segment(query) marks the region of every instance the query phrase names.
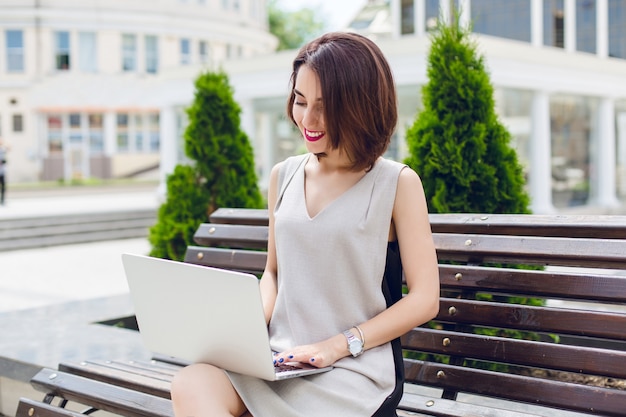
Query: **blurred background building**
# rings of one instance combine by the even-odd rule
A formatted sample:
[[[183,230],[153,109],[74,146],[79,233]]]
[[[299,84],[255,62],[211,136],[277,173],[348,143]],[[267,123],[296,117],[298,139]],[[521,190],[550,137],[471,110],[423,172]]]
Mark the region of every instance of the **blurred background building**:
[[[0,0],[0,133],[11,145],[8,181],[26,181],[83,178],[117,178],[157,169],[162,181],[184,157],[181,138],[186,125],[185,109],[193,99],[193,80],[203,69],[221,67],[227,71],[242,109],[242,123],[253,144],[261,187],[266,188],[272,164],[302,150],[301,138],[284,116],[290,70],[295,51],[274,52],[276,41],[269,33],[265,0]],[[448,19],[454,7],[461,9],[460,20],[472,24],[479,53],[483,54],[494,88],[498,115],[512,134],[520,160],[524,163],[534,213],[575,210],[606,213],[623,211],[626,206],[626,0],[361,0],[364,6],[345,29],[371,36],[380,46],[392,65],[399,92],[400,122],[387,156],[401,161],[406,154],[404,135],[421,106],[421,86],[425,84],[429,37],[438,16]]]
[[[7,168],[10,182],[132,177],[148,171],[159,171],[161,141],[175,139],[161,134],[161,93],[165,72],[192,65],[194,73],[204,67],[218,67],[224,60],[271,53],[277,41],[269,34],[265,0],[0,0],[0,134],[11,146]],[[193,86],[191,77],[185,90],[191,98]]]

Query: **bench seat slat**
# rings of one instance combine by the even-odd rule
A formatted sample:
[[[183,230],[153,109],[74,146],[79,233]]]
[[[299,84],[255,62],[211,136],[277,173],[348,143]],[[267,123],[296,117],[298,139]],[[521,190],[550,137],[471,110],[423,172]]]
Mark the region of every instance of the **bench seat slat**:
[[[232,248],[254,248],[267,249],[268,230],[268,226],[249,226],[235,225],[213,224],[201,224],[194,235],[194,240],[197,244],[205,246],[226,246]]]
[[[626,268],[626,240],[608,239],[590,239],[584,238],[573,240],[569,238],[514,236],[493,236],[473,234],[448,234],[434,233],[433,237],[439,259],[458,261],[479,264],[491,262],[520,264],[525,263],[536,265],[555,265],[581,267],[612,268]]]
[[[459,356],[469,359],[484,360],[517,365],[595,375],[601,375],[626,380],[626,367],[615,366],[616,363],[626,363],[626,351],[621,352],[598,348],[593,348],[532,341],[500,337],[469,334],[461,334],[457,332],[422,328],[417,328],[402,336],[402,345],[404,349],[428,352],[438,354]]]
[[[228,269],[256,274],[261,274],[265,267],[267,257],[267,253],[258,251],[217,248],[211,248],[196,246],[188,246],[185,256],[185,262],[206,266]]]
[[[525,412],[506,410],[502,408],[488,407],[470,403],[466,403],[426,396],[411,392],[405,392],[398,407],[399,410],[406,410],[412,412],[425,413],[425,415],[441,417],[452,417],[467,416],[472,417],[476,416],[485,417],[542,417],[542,416]],[[398,416],[403,416],[399,412]]]
[[[626,251],[626,240],[608,239],[592,239],[582,238],[573,242],[571,238],[551,237],[510,236],[447,233],[434,233],[433,237],[439,258],[443,259],[474,263],[496,262],[511,263],[547,264],[568,266],[610,268],[626,267],[626,261],[623,255]],[[214,224],[202,224],[194,235],[194,242],[206,246],[227,246],[234,249],[266,249],[268,228],[261,226],[226,225]]]
[[[626,217],[609,215],[551,215],[483,214],[444,213],[446,214],[430,214],[429,217],[432,231],[436,233],[468,233],[529,236],[582,237],[613,239],[623,239],[626,234]],[[231,224],[237,224],[268,225],[268,213],[266,209],[245,209],[221,208],[210,214],[210,221],[214,223]]]
[[[167,373],[160,373],[158,369],[150,369],[146,367],[139,368],[130,366],[118,361],[87,361],[79,363],[69,362],[64,362],[59,365],[60,371],[102,382],[115,385],[133,390],[160,397],[170,399],[170,383],[175,371],[171,371]]]
[[[626,400],[626,391],[584,385],[490,371],[405,359],[405,372],[407,381],[413,381],[417,383],[425,383],[435,387],[452,389],[458,391],[503,398],[551,407],[561,408],[598,415],[617,417],[623,417]]]
[[[626,304],[626,276],[572,273],[563,271],[555,272],[521,270],[517,269],[493,268],[462,265],[439,265],[441,287],[447,289],[492,291],[534,297],[549,297],[563,299],[576,299],[587,300],[591,299],[604,302]]]
[[[128,417],[173,417],[173,411],[171,401],[163,398],[121,387],[74,375],[44,368],[31,379],[31,384],[39,391],[46,392],[65,399],[88,405],[95,408]]]
[[[436,320],[451,321],[470,325],[505,328],[538,332],[564,334],[604,338],[623,341],[626,327],[626,314],[583,310],[543,307],[457,299],[440,298],[440,311]]]

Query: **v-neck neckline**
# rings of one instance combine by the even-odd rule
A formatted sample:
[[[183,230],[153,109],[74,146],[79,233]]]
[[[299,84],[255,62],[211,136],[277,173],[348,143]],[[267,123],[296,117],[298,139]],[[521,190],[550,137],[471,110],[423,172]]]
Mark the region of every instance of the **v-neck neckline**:
[[[364,179],[368,177],[378,167],[380,158],[376,160],[375,164],[370,171],[368,171],[359,179],[353,184],[342,192],[336,197],[330,201],[313,216],[311,216],[307,203],[306,186],[306,166],[310,155],[302,166],[301,175],[302,180],[301,189],[303,197],[304,209],[307,219],[311,221],[315,220],[323,213],[329,210],[333,205],[338,204],[337,202],[343,199],[347,195],[360,184],[364,182]]]

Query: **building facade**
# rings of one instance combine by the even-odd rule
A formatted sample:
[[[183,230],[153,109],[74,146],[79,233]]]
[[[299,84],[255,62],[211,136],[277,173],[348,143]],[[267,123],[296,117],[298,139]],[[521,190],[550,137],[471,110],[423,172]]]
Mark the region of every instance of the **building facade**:
[[[165,177],[184,159],[182,135],[187,122],[185,109],[193,100],[193,80],[204,69],[221,67],[228,73],[242,111],[242,126],[252,141],[261,188],[266,188],[271,167],[281,159],[304,150],[301,137],[284,115],[291,64],[295,51],[274,52],[276,41],[267,31],[266,0],[0,0],[0,135],[12,145],[8,167],[9,182],[82,178],[120,178],[158,167],[163,193]],[[373,37],[388,58],[397,82],[400,123],[387,155],[401,161],[406,155],[405,133],[421,107],[421,88],[427,81],[426,73],[430,33],[439,18],[448,19],[456,8],[463,24],[471,24],[479,53],[483,55],[494,86],[497,113],[514,138],[513,143],[524,166],[535,214],[572,211],[611,213],[626,211],[626,0],[368,0],[347,29]]]
[[[163,137],[161,131],[161,108],[168,105],[161,100],[161,87],[165,73],[192,65],[196,73],[208,67],[216,67],[228,59],[239,59],[272,52],[277,42],[269,33],[266,0],[0,0],[0,136],[11,145],[7,167],[9,182],[48,181],[93,178],[116,178],[130,176],[159,167],[162,141],[174,139]],[[191,96],[193,85],[185,88]]]
[[[448,20],[455,9],[459,10],[461,23],[472,26],[479,53],[483,56],[495,90],[496,110],[501,120],[513,135],[513,144],[525,169],[533,213],[571,212],[624,213],[626,203],[626,0],[370,0],[347,29],[372,37],[381,47],[392,65],[399,94],[400,122],[388,156],[401,161],[406,156],[405,131],[412,124],[421,105],[421,87],[427,82],[426,68],[429,46],[429,31],[435,28],[438,17]],[[278,54],[273,57],[274,66],[263,56],[245,64],[251,71],[234,62],[227,63],[238,98],[246,110],[247,131],[253,132],[260,176],[264,185],[267,181],[272,164],[302,147],[300,138],[284,117],[284,100],[292,53],[288,57]]]

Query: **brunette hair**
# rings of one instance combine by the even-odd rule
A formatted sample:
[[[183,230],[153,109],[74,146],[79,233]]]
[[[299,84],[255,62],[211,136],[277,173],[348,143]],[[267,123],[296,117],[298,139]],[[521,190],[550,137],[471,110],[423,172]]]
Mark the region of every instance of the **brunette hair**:
[[[354,170],[371,169],[378,157],[385,153],[397,124],[397,101],[394,80],[390,67],[379,47],[372,41],[364,36],[353,33],[334,32],[325,34],[302,47],[294,60],[290,83],[291,92],[287,104],[287,114],[294,124],[293,109],[295,83],[300,67],[305,65],[319,76],[322,94],[325,129],[330,138],[332,149],[340,148],[346,152]]]

